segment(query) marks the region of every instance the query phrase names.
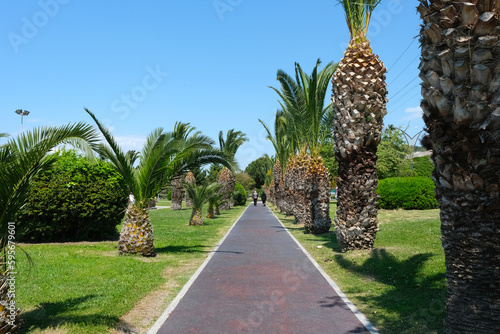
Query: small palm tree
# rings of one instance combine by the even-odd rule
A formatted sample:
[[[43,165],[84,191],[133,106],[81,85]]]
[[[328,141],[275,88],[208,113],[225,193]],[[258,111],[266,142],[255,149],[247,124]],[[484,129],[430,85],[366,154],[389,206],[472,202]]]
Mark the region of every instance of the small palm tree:
[[[17,332],[19,322],[19,310],[13,310],[14,314],[2,305],[10,305],[12,298],[8,293],[9,287],[7,280],[10,271],[14,268],[7,263],[7,256],[9,237],[9,228],[18,228],[15,223],[17,214],[25,204],[32,187],[33,182],[38,173],[50,168],[55,160],[53,155],[47,155],[50,151],[62,144],[71,144],[87,152],[91,152],[91,148],[97,148],[98,137],[94,128],[84,123],[77,123],[56,127],[37,128],[23,133],[14,139],[10,139],[7,143],[0,146],[0,178],[2,185],[0,189],[0,267],[0,327],[2,332]],[[7,311],[10,316],[14,315],[16,320],[12,323],[7,322]],[[8,137],[3,132],[0,137]]]
[[[189,225],[203,225],[204,223],[202,215],[202,208],[204,204],[208,202],[213,195],[219,191],[220,187],[219,183],[213,183],[206,185],[197,185],[194,183],[185,183],[184,188],[191,199],[193,204],[192,208],[192,212],[190,220]]]
[[[135,202],[131,202],[126,211],[125,219],[121,233],[118,247],[119,253],[140,254],[147,256],[155,256],[153,230],[147,209],[149,203],[174,177],[182,175],[191,168],[211,163],[219,163],[227,166],[231,166],[220,151],[212,148],[204,148],[207,138],[200,134],[186,138],[180,137],[176,131],[166,132],[161,128],[154,130],[148,137],[141,152],[138,166],[134,168],[131,160],[121,149],[111,134],[96,117],[93,113],[86,109],[87,113],[92,117],[106,140],[107,145],[101,145],[98,149],[100,153],[108,158],[124,179],[135,198]]]
[[[213,194],[209,197],[208,204],[207,214],[206,217],[212,219],[213,219],[217,216],[215,215],[220,215],[220,213],[219,208],[222,203],[222,200],[223,194],[217,191],[217,192]]]

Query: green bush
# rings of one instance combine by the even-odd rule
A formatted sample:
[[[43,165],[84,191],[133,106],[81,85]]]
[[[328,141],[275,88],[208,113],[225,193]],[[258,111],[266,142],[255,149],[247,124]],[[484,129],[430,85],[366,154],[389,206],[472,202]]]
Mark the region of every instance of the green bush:
[[[433,181],[431,178],[423,177],[399,177],[397,178],[391,178],[380,180],[378,185],[377,192],[380,196],[379,203],[381,209],[393,209],[418,210],[433,209],[439,207],[434,192],[435,186]]]
[[[170,189],[167,194],[167,200],[171,201],[172,197],[172,192]]]
[[[246,204],[247,198],[247,193],[242,185],[238,183],[236,183],[235,186],[235,188],[233,192],[233,197],[234,203],[237,207],[239,205],[241,206]]]
[[[51,156],[56,160],[52,169],[39,174],[30,193],[25,206],[18,217],[19,227],[19,240],[27,242],[46,242],[89,241],[106,240],[117,236],[117,225],[121,223],[128,200],[128,194],[126,186],[121,176],[117,174],[109,164],[101,161],[96,164],[91,164],[84,158],[79,156],[73,151],[64,151]]]
[[[432,177],[432,173],[434,169],[434,166],[432,162],[428,156],[423,156],[425,157],[418,157],[413,159],[413,171],[415,176],[420,177],[426,177],[430,178]]]

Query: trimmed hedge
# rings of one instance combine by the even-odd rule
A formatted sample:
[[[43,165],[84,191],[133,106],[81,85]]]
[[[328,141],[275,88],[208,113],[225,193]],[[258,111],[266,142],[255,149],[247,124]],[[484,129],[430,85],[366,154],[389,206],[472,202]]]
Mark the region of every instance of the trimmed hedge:
[[[91,164],[84,158],[78,155],[73,151],[64,151],[60,153],[55,153],[56,161],[51,169],[39,174],[35,180],[26,204],[18,218],[20,227],[19,232],[19,241],[32,242],[96,241],[116,238],[118,234],[117,225],[121,223],[128,200],[128,192],[122,177],[107,163],[101,161],[96,164]]]
[[[430,178],[432,177],[432,173],[434,169],[434,166],[429,156],[425,156],[423,157],[417,157],[413,159],[413,168],[414,176],[421,177],[426,177]]]
[[[423,177],[400,177],[396,178],[391,178],[380,180],[378,185],[377,192],[380,196],[379,201],[380,208],[385,209],[425,210],[438,208],[438,203],[434,194],[435,184],[431,178]]]
[[[247,193],[243,186],[241,184],[237,183],[236,182],[235,187],[233,193],[233,198],[235,207],[236,206],[241,206],[246,204],[247,198]]]

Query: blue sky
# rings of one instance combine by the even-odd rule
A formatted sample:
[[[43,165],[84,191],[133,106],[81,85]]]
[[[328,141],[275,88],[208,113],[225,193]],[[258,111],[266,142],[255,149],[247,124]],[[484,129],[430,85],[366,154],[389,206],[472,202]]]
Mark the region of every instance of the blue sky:
[[[24,129],[80,121],[92,121],[82,108],[87,107],[110,127],[124,149],[140,149],[145,138],[156,126],[171,130],[176,121],[189,122],[199,130],[216,140],[220,130],[236,129],[246,133],[250,141],[243,145],[236,156],[242,168],[265,153],[274,154],[272,146],[266,139],[259,118],[271,125],[278,105],[277,96],[268,86],[278,86],[276,71],[281,68],[292,75],[296,61],[310,74],[318,57],[325,63],[341,60],[349,39],[343,12],[336,0],[285,1],[279,0],[223,0],[143,1],[51,0],[29,1],[0,1],[0,79],[2,83],[0,93],[1,131],[14,136],[20,132],[21,117],[13,112],[17,109],[27,109],[32,113],[24,118]],[[407,133],[414,134],[424,128],[420,109],[419,48],[418,35],[420,23],[416,12],[417,0],[383,0],[374,13],[368,36],[374,49],[389,70],[387,75],[389,111],[383,123],[408,128]]]

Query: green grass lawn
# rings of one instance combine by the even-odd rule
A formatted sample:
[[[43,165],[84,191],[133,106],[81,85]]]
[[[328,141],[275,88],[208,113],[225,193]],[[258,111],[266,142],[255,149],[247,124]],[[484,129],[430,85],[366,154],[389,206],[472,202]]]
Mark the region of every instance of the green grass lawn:
[[[167,209],[149,211],[154,229],[157,256],[153,258],[145,258],[138,256],[118,256],[117,241],[55,244],[20,245],[33,259],[35,266],[28,275],[27,259],[18,251],[18,269],[16,302],[22,307],[24,323],[20,333],[108,333],[121,320],[120,326],[126,328],[137,327],[137,323],[127,324],[120,318],[128,312],[142,299],[152,292],[158,291],[158,295],[163,297],[154,315],[149,314],[146,305],[146,323],[142,323],[141,332],[150,327],[191,276],[246,207],[235,207],[213,220],[205,219],[205,226],[188,226],[191,210],[172,211]]]
[[[380,210],[379,215],[380,229],[377,235],[374,251],[353,251],[341,254],[332,226],[331,232],[320,235],[305,234],[304,228],[295,224],[293,218],[276,213],[285,225],[336,283],[347,296],[382,334],[421,333],[441,333],[445,314],[446,281],[445,276],[444,254],[440,239],[440,229],[439,210],[413,211],[392,211]],[[331,204],[331,215],[333,220],[336,204]]]

